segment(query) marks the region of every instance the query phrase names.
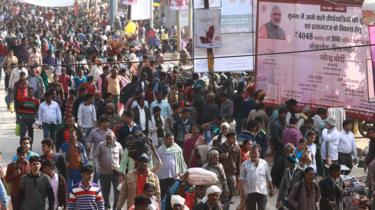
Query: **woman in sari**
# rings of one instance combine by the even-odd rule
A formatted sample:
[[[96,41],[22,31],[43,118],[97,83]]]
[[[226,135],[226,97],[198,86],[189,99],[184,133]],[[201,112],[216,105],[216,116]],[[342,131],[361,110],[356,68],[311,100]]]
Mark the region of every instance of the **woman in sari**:
[[[188,168],[195,167],[200,167],[199,159],[198,146],[204,144],[204,139],[202,133],[201,133],[198,125],[194,125],[193,124],[191,133],[187,134],[184,141],[183,148],[183,155],[185,160],[186,160]]]

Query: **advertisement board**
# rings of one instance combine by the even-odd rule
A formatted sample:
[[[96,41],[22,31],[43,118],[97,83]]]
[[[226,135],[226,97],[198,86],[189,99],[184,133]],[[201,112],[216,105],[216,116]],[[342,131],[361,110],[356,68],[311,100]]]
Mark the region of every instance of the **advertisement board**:
[[[220,25],[221,39],[221,47],[213,49],[214,58],[214,72],[229,72],[250,71],[254,70],[254,60],[255,48],[254,50],[255,42],[255,28],[256,2],[258,1],[248,0],[223,0],[219,1],[210,1],[216,6],[221,5]],[[200,47],[196,41],[194,41],[194,72],[208,72],[207,50],[198,47]],[[196,12],[203,9],[194,9],[194,17]],[[199,8],[194,0],[194,7]],[[194,25],[199,23],[194,21]]]
[[[266,103],[273,104],[279,104],[290,98],[294,98],[302,103],[319,106],[334,107],[345,107],[349,112],[363,116],[370,116],[375,117],[375,106],[369,102],[368,81],[368,61],[371,57],[369,43],[368,27],[361,22],[361,4],[355,5],[352,0],[351,5],[339,4],[332,4],[325,0],[277,1],[259,0],[258,5],[257,69],[256,88],[265,90],[267,94]]]

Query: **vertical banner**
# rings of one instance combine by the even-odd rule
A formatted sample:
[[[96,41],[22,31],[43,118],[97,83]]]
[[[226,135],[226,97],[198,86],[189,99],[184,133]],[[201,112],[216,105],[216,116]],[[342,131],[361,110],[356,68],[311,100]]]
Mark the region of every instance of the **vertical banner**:
[[[175,10],[183,10],[188,9],[189,5],[189,1],[191,0],[167,0],[169,1],[169,5],[170,9]]]
[[[203,9],[195,11],[194,20],[194,32],[195,46],[198,48],[216,48],[221,47],[222,43],[221,42],[220,21],[220,17],[221,13],[220,9]]]
[[[351,1],[351,5],[339,4],[331,4],[324,0],[301,0],[296,3],[292,0],[283,1],[259,0],[258,5],[258,22],[257,53],[257,76],[256,81],[257,89],[264,89],[267,95],[265,102],[269,104],[279,104],[290,98],[294,98],[302,103],[314,106],[343,107],[347,109],[349,114],[361,116],[368,115],[375,117],[375,106],[369,103],[368,62],[371,56],[370,52],[368,28],[361,21],[362,12],[359,4],[355,5],[355,2]]]
[[[220,26],[221,40],[221,48],[213,48],[214,60],[214,72],[227,72],[250,71],[254,70],[254,36],[255,34],[253,30],[252,30],[255,24],[254,18],[254,4],[257,2],[253,0],[235,0],[237,1],[229,0],[210,0],[210,8],[212,7],[211,2],[215,5],[221,4]],[[194,72],[208,72],[207,53],[206,49],[202,49],[200,44],[195,38],[194,43]],[[201,9],[195,9],[194,12],[194,25],[199,24],[195,16],[198,14]],[[199,8],[204,0],[194,1],[194,7]]]
[[[131,20],[142,20],[151,19],[151,0],[140,0],[135,3],[136,4],[131,5]]]
[[[369,27],[368,25],[370,43],[371,45],[371,60],[369,60],[370,65],[367,66],[368,70],[367,74],[368,76],[368,83],[369,97],[369,101],[371,102],[375,102],[375,60],[375,25],[370,25]]]

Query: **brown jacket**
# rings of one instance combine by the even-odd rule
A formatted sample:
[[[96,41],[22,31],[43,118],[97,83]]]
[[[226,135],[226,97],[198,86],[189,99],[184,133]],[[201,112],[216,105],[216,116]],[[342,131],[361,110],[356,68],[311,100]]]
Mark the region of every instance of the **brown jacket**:
[[[5,180],[7,183],[12,184],[12,186],[11,197],[15,198],[19,196],[19,187],[20,181],[22,176],[28,174],[30,171],[30,167],[28,161],[22,162],[16,161],[18,162],[13,162],[9,164],[8,164],[6,173]],[[14,174],[16,170],[20,169],[21,173],[17,175],[15,174]]]
[[[126,175],[120,191],[119,198],[117,206],[117,209],[121,209],[125,202],[126,200],[127,202],[127,209],[129,209],[134,204],[134,200],[136,196],[137,186],[137,171],[136,169],[131,171],[127,174]],[[146,181],[146,183],[152,183],[155,187],[155,195],[157,198],[159,204],[161,200],[159,180],[156,174],[155,174],[149,170],[148,171],[148,175]]]
[[[239,146],[236,144],[232,146],[230,146],[227,142],[223,142],[225,143],[220,144],[219,148],[220,154],[220,163],[223,165],[226,176],[229,177],[235,175],[235,176],[239,176],[240,172],[241,161],[240,156],[241,151]]]

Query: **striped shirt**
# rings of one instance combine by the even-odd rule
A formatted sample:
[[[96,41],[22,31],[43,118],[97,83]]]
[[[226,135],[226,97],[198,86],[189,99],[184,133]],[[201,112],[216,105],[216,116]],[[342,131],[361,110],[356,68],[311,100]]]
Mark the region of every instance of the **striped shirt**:
[[[101,191],[99,185],[95,183],[91,183],[91,185],[87,187],[86,187],[81,183],[83,182],[80,182],[73,186],[73,187],[69,194],[69,196],[67,206],[67,210],[104,210],[104,202]]]
[[[19,108],[18,106],[18,111],[20,115],[24,118],[33,119],[35,119],[36,114],[38,110],[39,104],[39,100],[33,97],[26,97],[22,99]]]

